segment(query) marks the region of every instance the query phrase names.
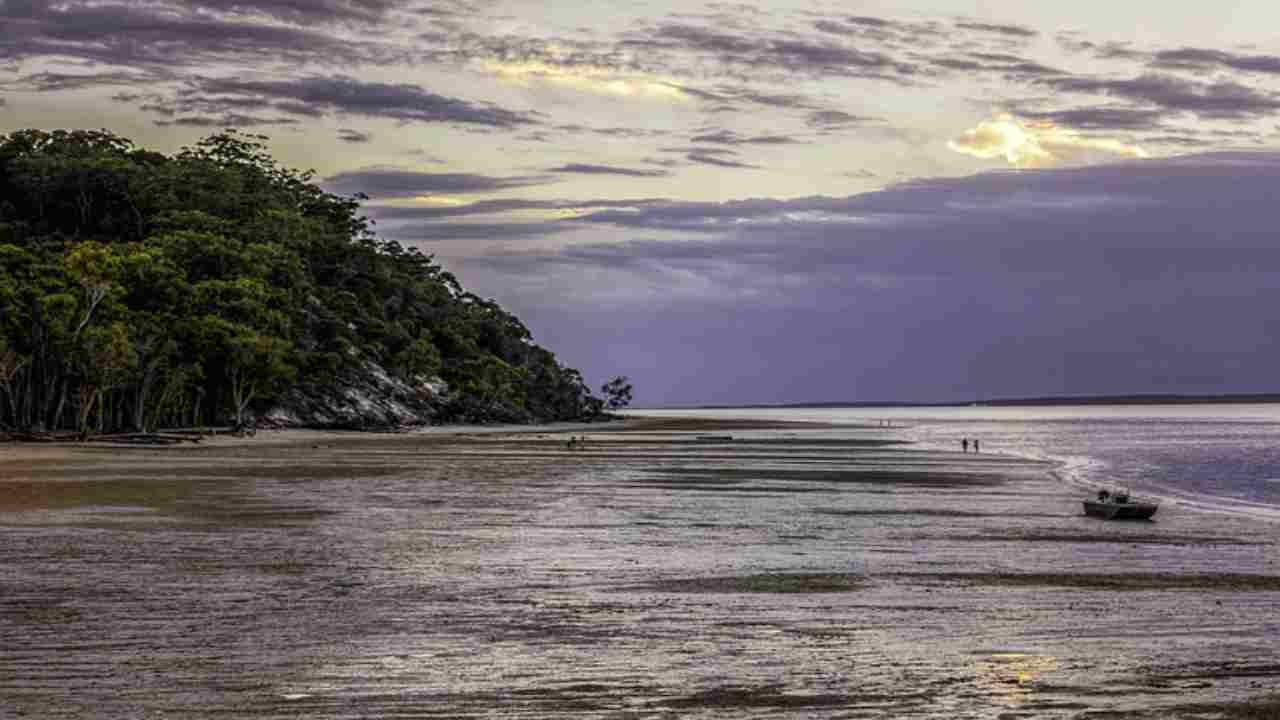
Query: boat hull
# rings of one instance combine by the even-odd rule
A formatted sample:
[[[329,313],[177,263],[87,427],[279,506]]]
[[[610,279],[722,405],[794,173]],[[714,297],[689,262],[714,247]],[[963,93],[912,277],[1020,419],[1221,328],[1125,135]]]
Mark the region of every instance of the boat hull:
[[[1087,500],[1083,502],[1085,514],[1089,516],[1112,520],[1141,520],[1150,519],[1158,509],[1158,504],[1145,502],[1129,502],[1121,503]]]

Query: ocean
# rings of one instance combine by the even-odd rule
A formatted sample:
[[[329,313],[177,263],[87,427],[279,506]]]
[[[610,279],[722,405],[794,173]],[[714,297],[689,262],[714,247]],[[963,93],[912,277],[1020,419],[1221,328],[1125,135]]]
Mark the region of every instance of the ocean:
[[[1120,487],[1204,511],[1237,513],[1280,521],[1280,404],[1191,404],[1023,407],[861,408],[634,409],[636,415],[767,419],[874,426],[867,432],[908,439],[924,449],[960,451],[963,438],[980,440],[982,453],[1005,453],[1054,462],[1054,472],[1065,482],[1087,487]]]

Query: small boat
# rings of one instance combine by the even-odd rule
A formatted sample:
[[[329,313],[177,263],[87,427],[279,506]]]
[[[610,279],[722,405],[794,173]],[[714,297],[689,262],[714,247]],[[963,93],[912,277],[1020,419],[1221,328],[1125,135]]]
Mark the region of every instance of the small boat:
[[[1143,520],[1151,518],[1159,508],[1158,503],[1149,501],[1131,498],[1127,491],[1120,491],[1112,492],[1105,489],[1099,491],[1096,499],[1085,500],[1083,504],[1086,515],[1106,519],[1126,519]]]

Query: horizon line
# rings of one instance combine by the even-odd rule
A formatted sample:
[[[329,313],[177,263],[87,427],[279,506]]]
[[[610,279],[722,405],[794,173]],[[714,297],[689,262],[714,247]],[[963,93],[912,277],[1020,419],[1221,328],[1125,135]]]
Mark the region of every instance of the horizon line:
[[[632,410],[684,410],[826,408],[917,408],[940,407],[1112,405],[1143,404],[1147,405],[1280,403],[1280,392],[1264,393],[1183,394],[1163,393],[1050,396],[1041,396],[959,401],[828,401],[813,402],[673,405],[628,408]]]

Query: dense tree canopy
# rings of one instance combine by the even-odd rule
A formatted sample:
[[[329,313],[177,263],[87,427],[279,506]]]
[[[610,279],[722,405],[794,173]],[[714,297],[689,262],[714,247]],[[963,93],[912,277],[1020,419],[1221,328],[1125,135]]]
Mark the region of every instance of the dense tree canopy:
[[[240,421],[299,384],[322,385],[375,364],[410,384],[438,375],[454,389],[439,418],[464,420],[497,414],[504,420],[563,419],[599,412],[600,405],[576,371],[560,366],[552,353],[536,345],[520,321],[492,302],[464,291],[456,278],[415,249],[377,238],[359,211],[360,199],[330,195],[311,182],[311,174],[280,167],[265,151],[261,137],[229,131],[211,136],[171,157],[145,150],[106,131],[22,131],[0,136],[0,429],[107,431]]]

